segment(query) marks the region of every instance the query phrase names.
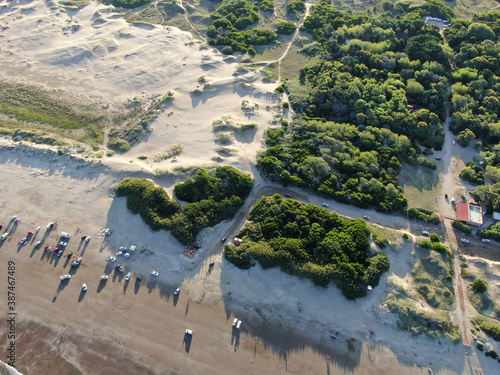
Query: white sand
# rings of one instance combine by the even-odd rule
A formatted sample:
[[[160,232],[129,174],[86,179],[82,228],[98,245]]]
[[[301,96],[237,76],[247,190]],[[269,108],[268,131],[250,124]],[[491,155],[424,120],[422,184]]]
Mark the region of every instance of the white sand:
[[[438,374],[469,374],[477,361],[464,355],[464,349],[422,337],[416,338],[395,328],[394,317],[379,308],[386,288],[385,281],[367,298],[349,303],[336,288],[322,289],[274,270],[263,271],[258,267],[242,272],[221,259],[221,239],[232,223],[223,223],[202,233],[203,248],[192,261],[181,255],[182,246],[166,232],[152,232],[139,218],[127,211],[124,199],[112,198],[112,187],[125,176],[153,178],[150,170],[211,163],[217,154],[212,122],[228,114],[239,123],[258,122],[257,132],[234,139],[235,154],[222,162],[253,174],[256,151],[260,148],[264,129],[278,114],[274,86],[260,83],[259,74],[233,75],[237,65],[211,49],[204,49],[187,33],[170,28],[129,25],[107,7],[94,2],[80,10],[67,11],[56,2],[14,1],[2,5],[0,16],[0,64],[4,77],[84,93],[106,103],[119,103],[129,98],[174,92],[174,104],[153,125],[150,137],[127,153],[92,164],[70,157],[19,146],[15,149],[4,139],[0,151],[0,221],[6,231],[9,216],[16,215],[23,221],[0,249],[0,265],[14,259],[17,266],[17,291],[19,318],[18,368],[27,374],[177,373],[210,374],[288,373],[426,374],[429,366]],[[84,256],[83,265],[60,292],[59,276],[68,271],[65,260],[43,257],[43,250],[33,251],[33,243],[18,249],[17,242],[27,231],[57,219],[60,229],[74,234],[67,249]],[[138,251],[129,259],[120,259],[127,269],[144,276],[144,283],[137,289],[134,280],[127,284],[122,277],[110,277],[105,286],[99,284],[99,276],[106,272],[106,258],[121,246],[138,245]],[[173,144],[181,144],[185,151],[174,161],[155,163],[150,159]],[[392,267],[389,274],[410,271],[404,254],[391,254]],[[373,213],[373,221],[405,229],[408,224]],[[333,208],[351,217],[361,217],[362,210],[337,204]],[[256,115],[247,116],[241,108],[242,99],[259,105]],[[203,75],[210,85],[201,95],[190,95]],[[241,336],[235,335],[230,326],[235,315],[243,321]],[[195,331],[189,351],[183,341],[186,327]],[[171,192],[174,178],[155,179]],[[88,247],[82,247],[79,240],[82,233],[93,237]],[[56,244],[56,233],[49,233],[44,244]],[[84,282],[90,287],[83,299],[79,289]],[[113,235],[104,238],[102,228],[112,227]],[[177,301],[171,293],[180,285],[182,290]],[[365,337],[370,328],[377,334],[367,342]],[[342,335],[334,342],[329,336],[338,330]],[[158,279],[147,275],[152,269],[160,272]],[[0,287],[1,302],[6,300],[5,289]],[[140,154],[149,156],[144,163],[136,159]],[[260,188],[264,183],[259,176],[254,176]],[[318,205],[322,200],[312,197],[310,201]],[[209,260],[216,262],[212,271],[208,266]]]

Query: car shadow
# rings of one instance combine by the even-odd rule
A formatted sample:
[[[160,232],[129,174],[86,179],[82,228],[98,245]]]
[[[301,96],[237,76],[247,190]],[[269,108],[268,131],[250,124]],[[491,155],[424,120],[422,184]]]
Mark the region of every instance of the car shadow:
[[[178,304],[179,298],[179,294],[174,294],[173,297],[173,306],[176,306]]]
[[[123,294],[126,294],[126,289],[127,291],[130,282],[130,278],[129,280],[125,280],[123,287]]]
[[[137,295],[139,291],[141,286],[142,280],[136,278],[136,280],[134,284],[134,294],[136,294]]]
[[[57,289],[56,290],[55,294],[52,301],[54,303],[56,300],[60,292],[62,292],[66,287],[69,283],[70,279],[66,279],[64,280],[60,280],[60,282]]]
[[[192,334],[185,333],[184,336],[183,345],[185,349],[186,353],[189,353],[191,348],[192,340]]]
[[[79,295],[78,300],[78,302],[81,302],[84,298],[86,294],[86,291],[82,288]]]
[[[97,293],[99,293],[103,290],[107,283],[107,279],[101,279],[99,284],[97,288]]]

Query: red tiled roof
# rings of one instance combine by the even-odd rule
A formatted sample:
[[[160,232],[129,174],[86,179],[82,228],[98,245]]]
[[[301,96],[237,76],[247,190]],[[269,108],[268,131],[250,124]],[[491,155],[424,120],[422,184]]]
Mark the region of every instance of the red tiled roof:
[[[456,219],[462,221],[469,221],[469,207],[468,203],[459,202],[457,203],[456,204]]]

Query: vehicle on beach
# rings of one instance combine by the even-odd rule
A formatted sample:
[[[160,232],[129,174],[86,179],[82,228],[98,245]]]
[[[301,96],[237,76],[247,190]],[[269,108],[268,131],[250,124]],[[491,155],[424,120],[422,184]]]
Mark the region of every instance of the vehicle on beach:
[[[116,261],[116,258],[111,256],[108,258],[108,260],[111,264],[112,263]]]
[[[41,228],[39,225],[35,230],[36,233],[38,233]]]
[[[17,216],[13,216],[11,217],[10,217],[9,221],[11,222],[15,220],[16,220]]]
[[[59,250],[56,254],[57,257],[60,257],[63,253],[64,251],[63,250]]]
[[[136,277],[136,281],[139,282],[142,280],[141,275],[138,274]]]
[[[91,239],[91,238],[90,236],[86,237],[85,242],[85,243],[89,243]]]
[[[1,236],[1,240],[4,240],[8,237],[9,233],[5,233]]]
[[[119,264],[115,266],[115,271],[120,272],[124,272],[124,267],[120,264]]]
[[[84,284],[82,284],[82,290],[83,292],[87,291],[87,286],[84,282]]]
[[[186,329],[185,332],[185,334],[190,335],[194,334],[193,333],[193,331],[189,329]]]
[[[76,268],[80,266],[82,259],[82,257],[78,257],[74,259],[71,265],[72,268]]]
[[[489,239],[484,238],[480,241],[487,243],[491,242],[491,240]]]
[[[69,239],[71,238],[71,234],[70,234],[66,232],[61,232],[60,235],[60,237],[65,239]]]
[[[470,241],[468,239],[462,238],[459,240],[464,243],[469,243]]]
[[[153,270],[150,274],[154,276],[159,276],[159,272]]]
[[[99,278],[102,280],[107,280],[108,279],[108,275],[104,275]]]
[[[71,275],[70,274],[67,274],[60,276],[60,279],[63,280],[63,281],[71,278]]]
[[[329,204],[325,202],[324,203],[323,201],[322,206],[327,207],[329,207]]]
[[[49,231],[55,228],[55,223],[53,222],[51,222],[46,225],[46,230]]]
[[[126,281],[130,280],[132,274],[130,273],[132,272],[128,272],[125,278],[125,282]]]
[[[34,232],[30,231],[28,231],[27,234],[27,236],[33,236],[34,234]]]
[[[174,291],[174,295],[179,295],[180,291],[180,288],[178,288]]]
[[[41,241],[38,241],[34,243],[34,247],[37,248],[41,245]]]
[[[28,241],[27,237],[23,237],[19,242],[20,245],[23,245],[27,243]]]
[[[120,249],[118,250],[122,251],[126,251],[127,249],[127,247],[122,247],[124,246],[118,248]]]
[[[61,241],[57,244],[62,247],[66,247],[68,244],[67,242]]]

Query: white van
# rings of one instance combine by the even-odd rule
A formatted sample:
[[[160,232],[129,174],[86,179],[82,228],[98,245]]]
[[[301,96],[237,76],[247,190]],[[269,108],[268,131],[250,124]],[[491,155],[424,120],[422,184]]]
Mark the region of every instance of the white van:
[[[71,238],[71,234],[70,234],[66,232],[61,232],[60,235],[60,237],[67,239]]]

